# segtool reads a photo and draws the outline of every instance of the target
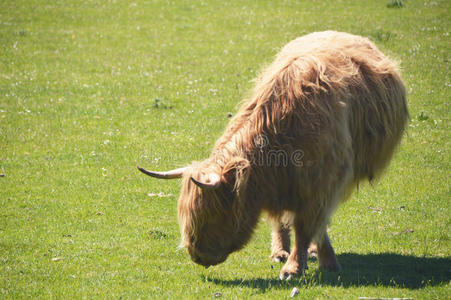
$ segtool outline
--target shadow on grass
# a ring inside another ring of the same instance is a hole
[[[408,256],[389,253],[363,255],[351,253],[345,253],[338,256],[338,260],[342,266],[343,270],[339,272],[328,272],[315,270],[314,272],[309,272],[299,279],[288,282],[281,281],[276,278],[270,279],[257,278],[240,280],[241,279],[231,280],[216,279],[212,278],[208,280],[216,284],[228,286],[245,286],[258,289],[264,291],[270,288],[285,288],[299,285],[310,286],[338,286],[342,287],[361,286],[375,286],[402,287],[410,289],[419,289],[425,286],[432,286],[449,283],[451,279],[451,257],[443,258],[435,258]]]

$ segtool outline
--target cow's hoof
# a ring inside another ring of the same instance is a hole
[[[293,275],[286,273],[282,274],[282,272],[279,277],[281,279],[279,280],[285,281],[283,280],[290,281],[293,277]]]
[[[277,262],[283,262],[287,261],[287,260],[289,256],[289,252],[288,252],[284,250],[279,250],[275,252],[274,252],[270,257],[272,261]]]
[[[286,280],[288,281],[295,277],[300,276],[302,275],[304,271],[307,267],[303,267],[298,264],[292,263],[287,263],[282,269],[279,276],[280,280]]]
[[[311,258],[317,258],[318,256],[318,252],[317,245],[313,243],[312,243],[308,249],[308,256]]]

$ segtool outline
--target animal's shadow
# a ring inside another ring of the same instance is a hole
[[[352,253],[346,253],[338,255],[338,259],[342,267],[342,271],[338,272],[331,272],[319,271],[309,272],[298,280],[293,280],[287,283],[276,278],[268,279],[259,278],[228,280],[213,278],[207,279],[216,284],[227,286],[246,286],[264,291],[269,288],[286,288],[301,284],[305,285],[336,286],[344,287],[357,286],[373,286],[402,287],[410,289],[419,289],[427,285],[432,286],[447,283],[451,280],[451,257],[441,258],[406,256],[392,253],[372,254],[365,255]]]

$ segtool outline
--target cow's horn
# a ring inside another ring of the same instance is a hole
[[[169,171],[163,172],[159,172],[149,171],[145,169],[138,166],[137,165],[138,170],[145,174],[150,176],[153,177],[163,179],[168,179],[181,178],[187,167],[180,168]]]
[[[218,188],[220,184],[220,176],[215,173],[210,173],[209,176],[209,182],[207,183],[201,182],[191,177],[191,180],[198,186],[203,189],[211,190],[214,189]]]

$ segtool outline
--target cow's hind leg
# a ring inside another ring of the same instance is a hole
[[[272,261],[279,262],[285,262],[288,258],[290,254],[290,227],[288,224],[284,224],[279,220],[273,220],[272,239],[272,252],[270,257]]]
[[[327,232],[324,232],[317,244],[317,252],[319,264],[319,269],[323,270],[334,271],[338,271],[342,269],[337,259],[333,248],[330,242]]]

